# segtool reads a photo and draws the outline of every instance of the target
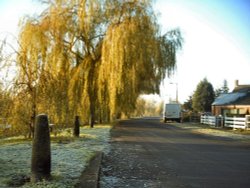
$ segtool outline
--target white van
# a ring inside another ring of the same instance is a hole
[[[169,104],[165,104],[163,119],[165,123],[166,122],[169,120],[174,121],[181,122],[181,104],[175,103],[167,103]]]

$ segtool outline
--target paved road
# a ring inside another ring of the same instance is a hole
[[[119,187],[134,187],[136,188],[145,187],[156,188],[154,187],[172,188],[179,187],[210,188],[232,188],[230,187],[245,188],[250,187],[250,142],[243,142],[231,139],[192,133],[185,124],[178,126],[171,124],[165,124],[156,119],[152,120],[146,119],[138,119],[134,120],[122,121],[119,126],[113,129],[111,133],[112,138],[111,145],[111,150],[109,154],[104,156],[102,163],[100,182],[100,188]]]

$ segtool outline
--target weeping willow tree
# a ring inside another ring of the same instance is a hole
[[[148,0],[65,0],[48,1],[48,8],[39,17],[24,19],[19,37],[20,47],[18,54],[19,75],[18,75],[19,85],[24,83],[32,99],[34,115],[38,111],[52,113],[55,119],[69,123],[68,116],[80,115],[85,119],[90,119],[90,124],[93,128],[95,120],[106,121],[115,118],[122,113],[128,115],[134,110],[138,96],[143,93],[159,93],[159,86],[164,77],[175,69],[176,63],[176,51],[181,45],[182,39],[179,30],[174,30],[162,35],[152,8],[152,2]]]
[[[34,131],[34,127],[35,119],[37,112],[38,91],[39,85],[43,83],[45,67],[47,62],[46,59],[46,47],[47,39],[39,25],[35,24],[33,20],[27,20],[23,27],[19,37],[19,41],[21,45],[17,55],[17,59],[18,73],[15,85],[18,93],[26,93],[26,98],[28,98],[30,102],[26,107],[30,106],[31,110],[30,111],[30,120],[29,124],[30,130],[30,137]]]
[[[169,32],[162,36],[150,5],[150,1],[127,1],[120,4],[115,3],[111,5],[111,9],[114,12],[113,19],[107,28],[102,47],[102,55],[99,78],[100,95],[107,93],[109,97],[110,116],[114,117],[121,112],[128,114],[135,109],[136,100],[141,93],[159,93],[159,88],[160,82],[166,77],[166,72],[169,73],[174,70],[176,63],[175,55],[178,48],[181,47],[181,36],[179,30],[174,30]]]

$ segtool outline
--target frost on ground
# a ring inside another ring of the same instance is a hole
[[[217,136],[221,137],[225,137],[233,139],[242,140],[250,140],[250,135],[245,135],[237,134],[229,132],[223,131],[212,129],[205,129],[199,128],[201,129],[196,129],[195,132],[196,132],[209,135]]]
[[[95,128],[89,128],[85,127],[81,129],[80,137],[75,139],[63,141],[59,140],[51,143],[51,149],[52,167],[51,172],[52,176],[52,180],[48,182],[42,182],[35,184],[27,183],[21,187],[23,188],[30,188],[34,187],[37,188],[41,187],[54,188],[66,188],[73,187],[79,180],[81,173],[90,159],[95,153],[97,151],[102,151],[106,154],[109,150],[109,146],[110,130],[111,126],[105,125],[101,125],[99,126],[95,126]],[[29,177],[31,169],[31,159],[32,145],[31,141],[24,141],[20,143],[14,143],[10,142],[6,144],[6,140],[2,139],[0,142],[0,187],[11,187],[10,184],[13,178],[22,176]],[[65,134],[67,135],[59,135],[62,136],[69,136],[70,133],[66,131]]]
[[[204,126],[193,124],[181,124],[177,125],[176,123],[176,127],[177,126],[184,129],[188,129],[195,133],[200,133],[202,134],[214,136],[221,137],[229,138],[239,140],[250,140],[250,135],[239,134],[231,132],[230,132],[227,130],[221,130],[213,128],[209,128]]]

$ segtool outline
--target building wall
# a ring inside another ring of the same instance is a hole
[[[250,114],[250,105],[229,105],[227,106],[212,106],[212,114],[216,116],[221,115],[225,116],[227,114],[236,114],[243,115]]]

